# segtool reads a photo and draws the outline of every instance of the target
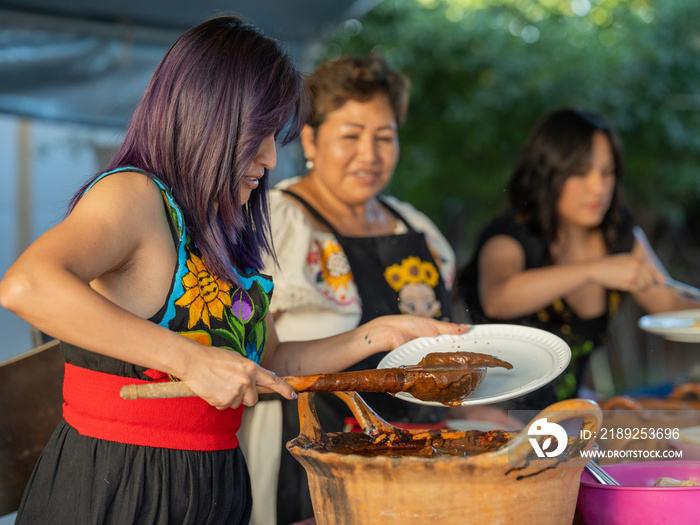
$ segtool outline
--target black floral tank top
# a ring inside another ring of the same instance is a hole
[[[251,270],[245,271],[234,270],[242,285],[236,286],[226,282],[209,272],[196,245],[189,235],[180,209],[167,186],[151,174],[135,168],[125,167],[102,174],[93,184],[105,177],[119,172],[136,171],[148,175],[160,189],[166,211],[168,215],[177,251],[177,264],[167,299],[159,311],[149,320],[206,346],[215,346],[228,349],[259,363],[265,350],[267,339],[266,317],[273,289],[273,283],[271,278]],[[162,379],[164,374],[82,349],[62,342],[62,351],[67,363],[103,372],[142,379]]]

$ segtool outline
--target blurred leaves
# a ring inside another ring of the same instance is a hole
[[[615,124],[623,138],[626,154],[625,196],[628,203],[639,215],[680,227],[698,208],[700,193],[700,25],[700,2],[689,0],[385,0],[363,18],[342,23],[318,60],[336,57],[344,53],[363,54],[380,51],[392,65],[404,71],[412,80],[411,104],[407,121],[401,129],[401,158],[390,191],[411,202],[432,217],[454,245],[460,259],[465,261],[479,228],[502,207],[504,189],[518,153],[531,127],[546,113],[562,106],[582,106],[602,112]]]

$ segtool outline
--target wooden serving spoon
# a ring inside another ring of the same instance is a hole
[[[483,379],[488,367],[497,366],[512,369],[511,364],[489,355],[466,352],[447,352],[429,354],[417,365],[383,369],[375,369],[314,375],[280,377],[297,392],[328,392],[339,391],[384,392],[394,394],[400,392],[407,392],[417,399],[423,401],[438,402],[447,405],[458,405],[473,392]],[[126,385],[122,388],[120,394],[122,398],[127,399],[190,397],[196,396],[184,382],[173,382]],[[267,387],[257,386],[258,393],[273,393]]]

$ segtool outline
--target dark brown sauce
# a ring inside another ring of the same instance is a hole
[[[405,390],[419,400],[438,402],[447,405],[458,405],[476,389],[486,375],[486,367],[463,368],[439,369],[426,373],[416,374],[406,369],[407,381],[407,386]]]
[[[428,431],[412,436],[409,432],[403,433],[398,429],[398,433],[381,434],[375,438],[362,433],[342,433],[328,434],[329,440],[323,448],[315,445],[311,448],[321,448],[325,451],[348,455],[359,455],[365,457],[383,456],[388,457],[405,457],[409,456],[429,458],[442,457],[467,457],[494,451],[506,445],[517,434],[500,430],[494,430],[486,432],[474,431],[458,432],[446,431],[451,437],[443,437],[440,431]]]
[[[511,369],[511,364],[489,355],[469,352],[447,352],[428,354],[416,365],[385,369],[372,369],[347,373],[323,374],[311,385],[310,390],[316,392],[350,391],[399,393],[407,392],[419,400],[435,402],[450,406],[457,406],[474,391],[484,378],[488,367],[500,367]]]
[[[508,362],[491,355],[481,353],[469,352],[434,352],[426,355],[416,366],[423,367],[439,367],[452,366],[468,368],[485,367],[502,367],[510,370],[514,367]]]

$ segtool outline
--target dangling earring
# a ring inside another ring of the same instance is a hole
[[[314,162],[313,159],[308,159],[307,157],[305,165],[307,170],[312,170],[314,166]]]

